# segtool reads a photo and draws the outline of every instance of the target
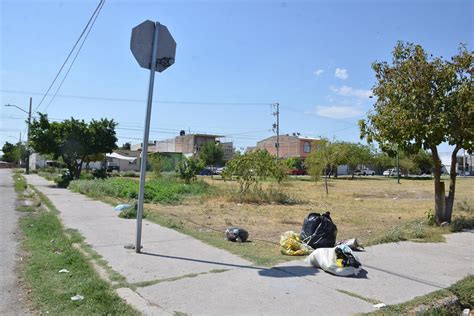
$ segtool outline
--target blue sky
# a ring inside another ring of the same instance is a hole
[[[449,57],[455,54],[460,42],[466,43],[472,51],[473,31],[473,1],[200,1],[114,1],[108,0],[62,88],[47,109],[49,117],[60,119],[71,117],[87,119],[106,117],[118,121],[119,144],[129,141],[136,144],[142,136],[149,72],[138,66],[129,49],[131,29],[146,19],[155,20],[167,26],[178,44],[175,64],[155,77],[155,92],[150,139],[164,139],[178,133],[180,129],[225,135],[239,147],[252,146],[258,140],[272,135],[271,126],[274,121],[270,104],[279,102],[281,134],[298,132],[306,136],[320,136],[349,141],[359,141],[357,123],[373,105],[368,97],[375,80],[370,64],[377,60],[389,60],[394,46],[398,40],[418,43],[435,56]],[[13,142],[25,129],[21,111],[3,106],[8,103],[26,107],[31,95],[35,109],[95,7],[98,1],[4,1],[0,1],[1,19],[0,145],[5,141]],[[130,100],[120,101],[74,98],[69,96],[86,96]],[[48,97],[38,110],[43,112],[49,101]]]

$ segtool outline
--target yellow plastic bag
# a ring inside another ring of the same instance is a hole
[[[312,249],[305,245],[301,242],[300,235],[292,231],[287,231],[281,235],[280,242],[280,250],[282,254],[286,255],[295,256],[299,256],[308,255]]]

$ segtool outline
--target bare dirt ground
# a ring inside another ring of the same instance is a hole
[[[229,202],[225,194],[226,188],[236,185],[236,182],[225,182],[221,180],[206,178],[205,181],[218,188],[217,193],[205,197],[191,198],[180,205],[147,205],[147,210],[176,220],[184,226],[202,231],[214,230],[223,232],[227,226],[238,226],[247,229],[253,238],[277,242],[281,234],[289,229],[299,232],[304,219],[309,212],[322,212],[329,211],[338,228],[338,239],[357,237],[366,241],[394,226],[417,219],[426,218],[426,212],[434,207],[434,189],[433,180],[402,180],[400,185],[395,180],[379,177],[364,177],[353,180],[345,179],[329,180],[329,196],[325,192],[322,183],[315,183],[307,180],[293,180],[283,184],[281,188],[284,192],[303,201],[303,203],[292,205],[264,204],[245,204]],[[455,216],[460,213],[459,203],[463,203],[472,209],[474,205],[474,178],[459,178],[457,182]],[[278,186],[268,183],[264,185]]]

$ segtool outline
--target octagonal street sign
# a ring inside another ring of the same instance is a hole
[[[133,55],[141,67],[151,69],[153,43],[155,27],[159,28],[156,64],[156,71],[161,72],[173,64],[175,60],[176,43],[166,26],[147,20],[132,29],[132,34],[130,44],[130,48]]]

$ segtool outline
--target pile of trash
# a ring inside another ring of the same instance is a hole
[[[294,256],[310,255],[305,260],[305,262],[332,274],[340,276],[348,276],[357,275],[361,269],[361,265],[360,261],[353,251],[360,251],[364,249],[358,242],[357,238],[341,241],[336,246],[337,231],[337,227],[333,222],[328,211],[322,214],[316,213],[311,213],[305,218],[302,229],[301,234],[290,231],[283,233],[280,240],[280,250],[282,254]]]

